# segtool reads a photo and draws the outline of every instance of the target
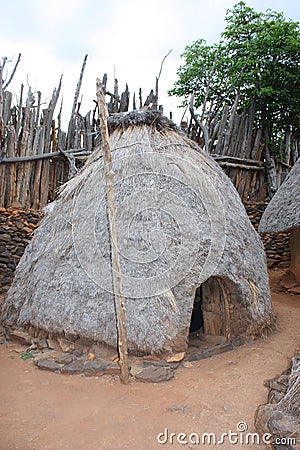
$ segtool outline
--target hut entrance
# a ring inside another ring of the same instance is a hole
[[[203,322],[202,301],[202,285],[196,289],[196,290],[193,308],[191,319],[191,322],[189,332],[190,334],[196,332],[200,332],[203,328]]]
[[[226,281],[220,279],[216,277],[211,277],[196,289],[193,309],[189,333],[189,347],[205,348],[223,343],[230,338],[229,296],[229,290],[226,285]]]

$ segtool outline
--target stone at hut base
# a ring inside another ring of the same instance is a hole
[[[97,358],[102,356],[103,352],[103,350],[100,346],[96,344],[93,344],[88,347],[85,347],[89,349],[89,353],[93,353]],[[75,342],[78,343],[78,342],[79,341]]]
[[[50,347],[48,347],[48,343],[47,339],[40,339],[37,341],[37,345],[39,349],[45,349]]]
[[[50,349],[58,351],[60,351],[60,347],[58,343],[55,339],[47,339],[47,343],[49,348]]]
[[[92,360],[88,360],[85,364],[84,368],[84,372],[86,376],[100,376],[104,375],[105,370],[108,366],[108,363],[103,361],[99,359],[94,359]]]
[[[44,370],[48,370],[56,372],[61,370],[62,366],[63,368],[62,364],[57,363],[54,359],[42,359],[38,361],[37,360],[36,364],[39,369]]]
[[[105,371],[105,374],[108,375],[119,375],[120,373],[120,368],[118,364],[119,363],[113,363],[109,364]]]
[[[77,348],[79,349],[75,349],[73,352],[73,355],[76,357],[81,357],[83,354],[83,349],[81,348]]]
[[[60,354],[59,354],[54,358],[55,362],[59,363],[60,364],[68,364],[70,363],[75,359],[73,355],[71,354],[62,353]]]
[[[73,344],[72,343],[62,338],[57,338],[58,343],[60,347],[63,352],[70,352],[73,348],[71,344]]]
[[[183,360],[186,354],[185,352],[180,352],[182,353],[178,353],[171,356],[166,359],[166,360],[168,363],[179,362]]]
[[[10,335],[11,339],[18,342],[22,345],[31,345],[32,343],[32,336],[29,334],[23,331],[19,330],[12,330],[14,331],[10,331]]]
[[[167,381],[174,377],[174,371],[168,367],[151,365],[145,368],[139,373],[136,374],[135,377],[138,380],[144,382],[148,382],[157,383]]]
[[[120,371],[119,365],[116,363],[108,363],[102,360],[98,359],[94,359],[92,360],[88,360],[85,365],[84,368],[84,372],[86,376],[92,376],[113,375],[119,375]]]
[[[144,368],[142,365],[133,365],[132,367],[131,365],[130,371],[130,375],[134,376],[134,377],[138,374],[142,372]]]
[[[62,367],[61,372],[61,373],[66,374],[76,374],[83,373],[84,367],[84,365],[83,360],[77,359],[79,360],[75,360],[66,365]]]

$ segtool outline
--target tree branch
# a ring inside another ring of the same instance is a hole
[[[158,107],[158,84],[162,71],[163,65],[165,60],[169,55],[172,51],[172,48],[164,57],[161,63],[161,64],[158,76],[156,78],[155,94],[155,98],[156,106],[155,104],[156,110]]]
[[[13,70],[9,79],[3,86],[3,90],[5,90],[11,82],[14,76],[21,58],[21,53],[19,53],[18,58]],[[4,67],[5,63],[3,66]]]

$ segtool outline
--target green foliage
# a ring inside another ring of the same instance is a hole
[[[268,10],[264,13],[259,13],[241,1],[226,13],[226,26],[219,43],[212,45],[207,45],[203,39],[198,40],[186,47],[182,55],[185,63],[177,69],[178,79],[169,94],[184,97],[186,102],[193,92],[195,96],[195,107],[201,106],[206,99],[214,109],[222,110],[225,104],[232,104],[238,90],[240,94],[240,108],[248,107],[252,98],[255,102],[257,114],[256,119],[259,125],[265,129],[268,137],[280,129],[284,130],[291,126],[294,132],[300,129],[299,117],[300,113],[300,45],[299,23],[285,19],[282,13]]]
[[[25,352],[21,354],[20,357],[22,360],[26,360],[32,358],[34,358],[34,355],[30,352]]]

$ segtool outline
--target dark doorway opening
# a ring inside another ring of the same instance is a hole
[[[202,308],[202,285],[196,289],[194,304],[193,307],[189,332],[190,333],[199,332],[197,331],[203,330],[203,324],[204,324]]]
[[[189,331],[189,351],[193,351],[193,349],[202,350],[206,350],[215,346],[223,345],[230,337],[229,329],[230,321],[228,304],[229,300],[229,291],[226,286],[226,281],[217,277],[212,277],[196,288],[194,301]]]

